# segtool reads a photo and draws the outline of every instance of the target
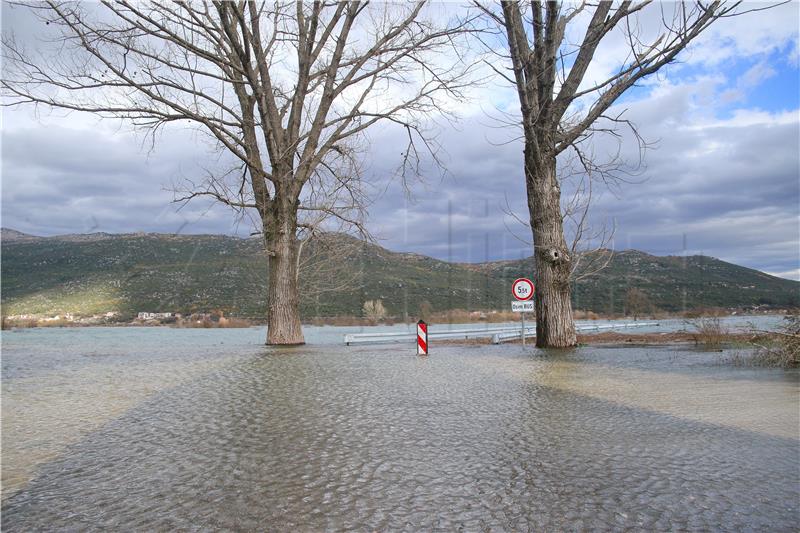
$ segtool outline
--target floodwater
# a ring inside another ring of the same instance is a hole
[[[178,330],[158,328],[82,328],[2,332],[2,529],[9,531],[60,530],[265,530],[288,531],[394,530],[744,530],[797,531],[800,518],[800,374],[796,371],[738,368],[719,364],[725,353],[695,351],[687,347],[586,347],[567,353],[545,352],[521,345],[479,346],[432,345],[429,358],[414,357],[414,346],[340,346],[342,328],[309,328],[307,339],[331,343],[284,349],[262,347],[264,330]]]

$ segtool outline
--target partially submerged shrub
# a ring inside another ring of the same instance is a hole
[[[729,334],[728,330],[722,323],[719,317],[700,317],[690,322],[695,330],[694,338],[696,344],[709,348],[718,348],[722,346]]]
[[[754,332],[758,334],[753,341],[757,348],[750,358],[750,364],[761,366],[793,367],[800,366],[800,314],[795,312],[785,316],[783,321],[776,331],[766,332]]]

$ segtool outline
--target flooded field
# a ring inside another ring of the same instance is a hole
[[[309,328],[307,340],[321,343],[288,350],[262,347],[263,330],[176,330],[149,328],[85,328],[3,332],[2,429],[3,529],[8,531],[217,529],[297,531],[352,530],[549,530],[582,529],[796,531],[800,518],[800,374],[796,371],[736,368],[719,364],[725,353],[702,353],[686,347],[587,347],[568,353],[549,353],[516,345],[486,346],[432,346],[430,358],[415,358],[412,346],[342,346],[338,328]]]

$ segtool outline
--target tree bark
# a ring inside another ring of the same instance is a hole
[[[300,318],[297,267],[298,244],[296,234],[296,201],[278,193],[275,197],[271,208],[264,218],[265,241],[269,260],[268,303],[267,320],[268,327],[267,338],[267,345],[298,345],[305,344]]]
[[[576,346],[577,340],[572,313],[570,277],[572,260],[565,242],[560,204],[560,188],[556,175],[556,152],[539,154],[529,142],[525,145],[525,169],[529,212],[534,241],[534,253],[537,285],[535,295],[535,303],[537,323],[536,342],[537,347],[552,347],[559,348]]]

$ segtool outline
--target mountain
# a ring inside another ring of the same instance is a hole
[[[0,231],[0,242],[7,243],[11,242],[30,241],[39,239],[42,237],[39,237],[23,233],[16,230],[11,229],[7,228],[2,228]]]
[[[774,307],[800,307],[800,282],[784,279],[707,256],[656,256],[634,250],[609,253],[611,258],[603,269],[576,282],[573,286],[573,308],[611,314],[623,312],[627,293],[633,287],[642,291],[658,309],[671,312],[700,308],[718,307],[725,308],[746,308],[759,306]],[[489,276],[498,276],[498,268],[506,268],[511,276],[523,275],[532,261],[524,260],[490,268]],[[605,264],[605,259],[599,258],[595,265]]]
[[[3,228],[2,233],[2,314],[93,314],[117,311],[128,317],[140,311],[208,311],[221,308],[230,315],[259,318],[265,314],[267,273],[260,239],[216,235],[98,234],[37,237]],[[474,264],[449,263],[420,255],[394,252],[344,235],[330,235],[306,246],[300,281],[302,314],[306,317],[360,316],[364,300],[381,299],[391,316],[418,315],[422,305],[439,312],[450,309],[481,310],[510,308],[512,281],[518,277],[535,277],[532,259]],[[669,312],[700,307],[744,308],[753,306],[800,307],[800,284],[706,256],[660,257],[636,251],[613,252],[605,269],[593,274],[586,272],[574,286],[574,308],[602,313],[623,313],[629,288],[639,288],[656,308]]]

